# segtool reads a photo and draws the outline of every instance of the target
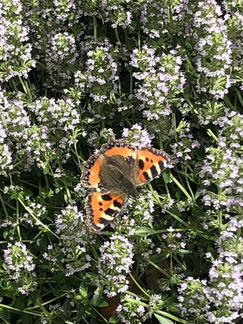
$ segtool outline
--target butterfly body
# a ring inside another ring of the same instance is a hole
[[[121,140],[104,146],[98,155],[93,155],[88,161],[86,169],[82,176],[82,184],[91,190],[86,200],[85,206],[88,219],[88,223],[94,230],[98,232],[104,228],[121,210],[129,196],[136,196],[136,188],[148,183],[152,180],[160,175],[167,165],[167,163],[170,159],[168,155],[163,151],[154,149],[149,147],[138,149],[132,146],[127,142]]]
[[[135,160],[131,158],[125,158],[121,156],[117,155],[113,157],[105,157],[104,165],[100,172],[100,176],[103,188],[109,192],[120,192],[127,195],[135,196],[136,192],[136,185],[134,177],[135,169]]]

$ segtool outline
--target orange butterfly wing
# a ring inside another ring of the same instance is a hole
[[[122,157],[126,158],[131,157],[135,159],[136,159],[136,152],[134,148],[131,148],[128,143],[123,140],[112,143],[111,143],[102,147],[100,152],[99,155],[94,155],[87,161],[87,165],[86,169],[83,173],[81,180],[81,181],[85,186],[93,189],[97,189],[102,185],[100,176],[100,172],[104,165],[105,159],[105,157],[110,157],[118,155],[124,156]]]
[[[169,157],[164,151],[151,148],[143,148],[145,149],[138,150],[137,153],[137,160],[138,166],[139,172],[138,170],[139,175],[138,184],[139,185],[145,184],[151,181],[162,173],[167,166],[167,162],[168,163],[170,159]]]
[[[89,226],[96,231],[102,230],[109,222],[113,220],[116,215],[120,212],[126,201],[126,197],[122,197],[121,195],[114,193],[109,193],[93,192],[87,197],[86,204],[86,208]]]

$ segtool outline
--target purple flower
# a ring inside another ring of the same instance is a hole
[[[28,77],[28,73],[35,65],[35,61],[31,57],[32,46],[30,42],[28,42],[28,36],[29,30],[27,26],[24,26],[23,7],[21,2],[18,0],[9,0],[11,1],[6,1],[0,4],[0,19],[1,23],[0,32],[0,57],[1,61],[0,76],[0,82],[6,82],[11,79],[17,76],[26,78]]]
[[[10,279],[14,281],[17,286],[19,292],[24,295],[28,295],[32,291],[34,291],[37,284],[35,280],[35,276],[36,276],[34,272],[35,266],[32,255],[28,249],[26,245],[20,242],[15,242],[14,244],[8,243],[7,249],[4,250],[4,261],[6,265],[6,271]]]
[[[155,50],[145,45],[140,51],[136,49],[133,52],[131,56],[131,66],[135,67],[139,70],[133,74],[135,78],[140,81],[138,86],[135,90],[135,96],[141,103],[140,107],[143,111],[143,115],[149,120],[158,120],[162,117],[170,116],[171,112],[170,101],[183,91],[185,80],[184,74],[180,69],[182,62],[176,51],[172,51],[168,54],[163,53],[160,57],[155,55]]]
[[[133,258],[134,253],[133,250],[133,245],[126,237],[119,235],[115,234],[111,236],[110,241],[105,241],[103,245],[100,249],[101,254],[99,260],[98,269],[99,277],[100,275],[99,283],[103,282],[106,286],[105,291],[106,295],[110,296],[110,297],[115,295],[118,293],[125,293],[128,289],[128,280],[127,276],[131,270],[132,265],[134,261]]]

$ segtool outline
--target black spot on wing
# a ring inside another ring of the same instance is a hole
[[[114,213],[118,212],[110,208],[109,208],[105,210],[104,213],[110,216],[113,216],[114,214]]]
[[[151,170],[151,173],[153,177],[154,178],[158,176],[158,172],[155,166],[153,165],[150,170]]]
[[[99,221],[100,224],[107,225],[110,221],[104,218],[100,218]]]
[[[102,200],[107,201],[113,200],[112,199],[112,197],[108,194],[105,194],[101,195]]]
[[[122,206],[122,205],[118,200],[114,200],[113,205],[115,206],[113,207],[121,208]]]
[[[144,177],[147,181],[151,179],[150,178],[147,172],[143,172],[143,175]]]
[[[144,162],[141,158],[140,160],[139,158],[138,165],[141,170],[144,169]]]
[[[158,163],[161,170],[161,172],[164,168],[164,164],[162,160],[161,159]]]

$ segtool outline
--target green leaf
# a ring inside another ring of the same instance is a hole
[[[159,323],[164,324],[174,324],[174,322],[169,319],[157,314],[154,314],[155,318],[156,317],[159,322]]]
[[[110,317],[109,320],[109,324],[116,324],[120,321],[119,320],[118,318],[113,316],[114,317]]]
[[[145,227],[141,227],[136,230],[135,233],[136,236],[145,237],[149,235],[153,235],[157,233],[156,232],[153,228],[147,227],[143,226]]]
[[[98,288],[97,292],[93,297],[92,304],[96,307],[108,307],[109,305],[105,300],[103,296],[102,297],[103,291],[103,289],[102,288]]]
[[[168,171],[164,171],[162,174],[163,179],[166,184],[171,183],[174,181],[171,179],[170,174]]]
[[[104,300],[102,300],[98,303],[100,304],[97,304],[97,307],[104,308],[104,307],[108,307],[109,305],[109,303]]]
[[[88,288],[85,286],[80,286],[79,288],[79,292],[82,297],[85,298],[87,297],[88,293]]]

